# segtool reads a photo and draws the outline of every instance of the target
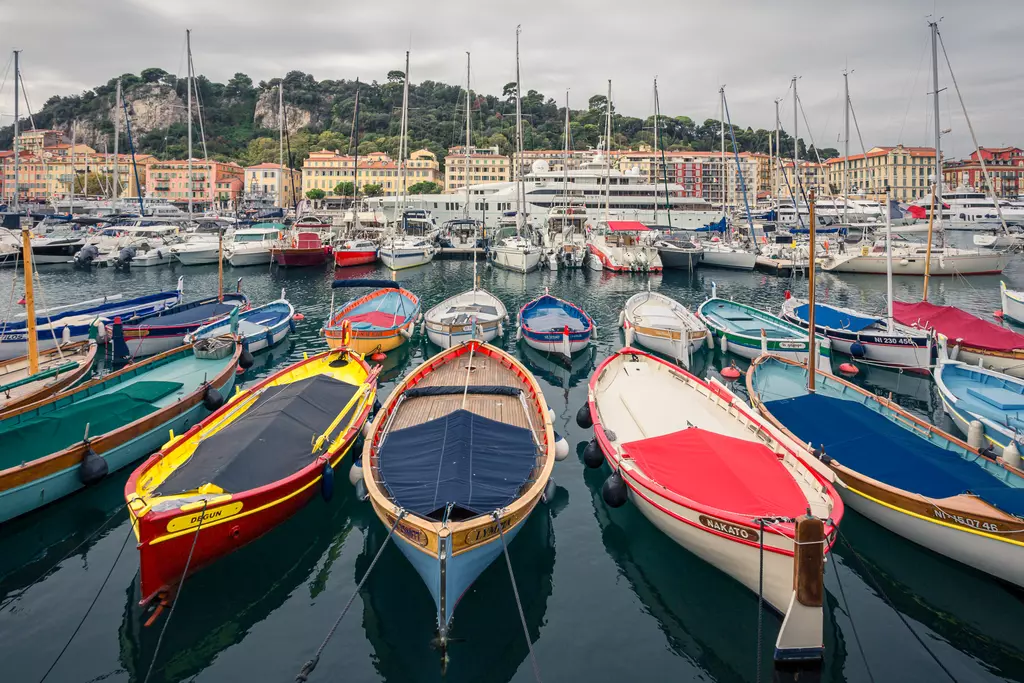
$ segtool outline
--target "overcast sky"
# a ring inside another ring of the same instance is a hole
[[[514,77],[515,26],[520,23],[523,90],[536,89],[561,103],[568,87],[573,108],[580,108],[612,78],[614,102],[621,113],[646,117],[653,109],[652,78],[658,76],[662,114],[689,116],[698,121],[718,117],[718,87],[724,84],[734,125],[773,128],[775,98],[782,98],[783,126],[791,132],[794,120],[790,79],[799,75],[798,90],[816,144],[841,148],[843,112],[842,71],[849,67],[851,97],[866,145],[932,145],[928,14],[945,17],[939,26],[981,146],[1024,145],[1024,60],[1021,31],[1024,26],[1024,0],[718,0],[650,0],[632,3],[584,0],[338,2],[329,0],[0,0],[0,26],[4,50],[22,49],[23,75],[31,105],[37,109],[50,95],[79,93],[118,74],[156,67],[184,75],[184,29],[193,28],[193,55],[197,71],[220,83],[241,70],[257,82],[297,69],[323,79],[384,80],[389,69],[401,69],[405,49],[411,49],[411,79],[461,83],[465,77],[465,50],[473,53],[473,89],[495,94]],[[953,129],[943,139],[943,150],[952,159],[968,155],[973,147],[940,50],[940,75],[942,127]],[[9,124],[11,85],[9,80],[0,96],[0,108]],[[851,135],[851,153],[861,151],[855,130]],[[800,135],[808,135],[801,117]]]

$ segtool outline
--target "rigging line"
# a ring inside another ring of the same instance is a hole
[[[109,522],[126,508],[118,506],[113,513],[104,520],[101,525],[80,543],[56,562],[48,569],[42,573],[26,587],[12,596],[5,602],[0,605],[0,612],[15,602],[40,581],[51,574],[55,569],[89,542],[101,531],[106,527]]]
[[[537,683],[542,683],[539,667],[536,658],[532,645],[526,620],[509,555],[503,529],[500,518],[500,510],[496,510],[491,514],[498,527],[505,559],[510,578],[520,620],[523,628],[534,674]]]
[[[29,115],[30,123],[34,131],[36,128],[32,112],[32,108],[28,98],[28,95],[23,76],[23,70],[19,70],[18,76],[21,86],[21,90]]]
[[[758,518],[758,523],[760,528],[759,541],[759,560],[758,593],[757,632],[756,657],[756,679],[757,683],[761,682],[762,658],[763,626],[764,596],[764,540],[765,518]]]
[[[928,40],[927,37],[922,43],[922,47],[919,59],[918,68],[912,85],[908,92],[912,94],[907,98],[907,106],[905,111],[904,118],[897,141],[902,145],[904,132],[909,115],[910,109],[914,100],[913,92],[916,90],[918,80],[921,73],[923,61],[927,52]]]
[[[203,113],[204,106],[198,86],[198,79],[195,75],[195,70],[193,57],[190,52],[188,59],[193,76],[191,80],[191,85],[196,98],[196,114],[195,116],[198,121],[200,130],[201,142],[203,148],[204,160],[209,160],[203,122]],[[213,185],[212,172],[207,180],[210,184],[212,195]]]
[[[129,540],[134,534],[134,525],[129,523],[129,529],[124,541],[117,555],[101,585],[88,608],[72,634],[56,658],[42,677],[40,683],[44,682],[65,653],[89,615],[110,578]]]
[[[802,103],[802,99],[798,95],[797,99],[800,112],[813,148],[819,166],[823,166],[823,163],[819,153],[818,147],[814,139],[812,131],[807,118],[805,110]],[[825,186],[829,196],[834,198],[831,188],[831,184],[826,181]],[[824,169],[822,169],[823,176],[825,172]]]
[[[831,563],[834,568],[833,573],[835,574],[841,596],[845,606],[845,610],[850,621],[854,640],[864,664],[869,680],[874,683],[874,677],[865,654],[853,617],[849,602],[847,598],[842,584],[838,564],[834,559]]]
[[[312,658],[303,665],[295,678],[296,683],[304,683],[315,668],[318,663],[323,651],[349,609],[376,565],[401,521],[403,520],[407,513],[404,509],[399,509],[398,514],[385,540],[371,562],[365,573],[343,609]]]
[[[1,95],[8,79],[13,60],[13,52],[8,60],[7,64],[5,68],[3,79],[0,83],[0,93]]]
[[[205,516],[205,512],[209,501],[204,499],[198,522],[194,536],[192,545],[180,579],[178,583],[178,590],[167,617],[161,629],[154,651],[153,655],[143,683],[148,683],[157,659],[163,640],[164,636],[173,616],[175,609],[180,600],[181,593],[199,536]]]
[[[836,531],[837,535],[857,559],[866,576],[868,577],[873,587],[879,594],[902,622],[922,647],[949,678],[951,680],[957,683],[957,680],[948,669],[938,658],[910,625],[902,613],[898,611],[892,602],[882,589],[880,585],[875,579],[873,575],[867,567],[867,564],[841,531],[837,527]]]

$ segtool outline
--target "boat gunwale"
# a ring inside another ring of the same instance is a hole
[[[263,327],[274,332],[289,324],[295,314],[294,306],[288,300],[281,298],[256,307],[251,307],[244,311],[240,309],[238,318],[240,323],[246,316],[275,305],[287,307],[288,313],[286,317],[272,325]],[[230,324],[229,320],[219,319],[202,326],[186,336],[185,343],[197,340],[218,327]],[[238,333],[244,339],[247,335]]]
[[[803,343],[810,347],[810,339],[811,335],[809,331],[780,317],[752,306],[717,297],[705,300],[697,309],[697,315],[709,329],[713,328],[721,333],[748,340],[755,340],[760,344],[761,336],[755,336],[733,330],[714,323],[708,319],[704,312],[704,307],[713,302],[722,302],[739,307],[755,314],[757,318],[763,322],[772,322],[802,335],[804,339],[798,339],[771,336],[766,329],[765,339],[770,343],[774,342]],[[814,336],[819,339],[818,343],[819,347],[828,346],[830,342],[827,337],[816,332]],[[767,321],[765,317],[775,319],[772,321]],[[797,349],[786,349],[793,351],[800,351]]]
[[[688,341],[703,340],[711,333],[706,324],[695,312],[691,311],[683,304],[668,296],[655,291],[642,291],[631,296],[623,306],[623,329],[628,325],[638,334],[665,339],[664,333],[668,333],[668,338],[674,341],[681,341],[683,330],[687,331]],[[633,303],[640,296],[653,297],[663,301],[672,310],[679,309],[683,311],[697,323],[700,327],[692,327],[682,316],[678,316],[680,324],[678,328],[661,327],[646,325],[637,325],[629,319],[631,304],[634,309],[647,302]]]
[[[560,305],[568,306],[581,314],[586,325],[583,330],[570,332],[569,337],[578,341],[586,339],[591,335],[594,327],[593,319],[581,308],[577,305],[549,294],[545,294],[524,304],[521,308],[518,315],[520,324],[524,334],[544,335],[559,334],[559,330],[552,329],[546,330],[535,329],[530,327],[524,314],[528,309],[532,310],[544,300],[549,299]]]
[[[346,315],[350,314],[351,310],[378,297],[394,291],[412,301],[414,308],[413,312],[403,320],[400,324],[387,328],[364,330],[351,329],[352,338],[369,338],[393,335],[410,324],[414,324],[421,310],[421,303],[418,297],[410,291],[397,286],[389,289],[380,288],[345,303],[333,317],[329,318],[323,329],[325,337],[329,337],[340,332]]]
[[[8,416],[16,408],[39,402],[45,398],[39,395],[52,388],[51,395],[58,395],[66,392],[92,371],[98,351],[98,343],[94,340],[84,340],[64,345],[59,345],[39,352],[38,356],[59,356],[69,353],[77,353],[84,348],[89,349],[80,365],[66,373],[44,378],[52,381],[42,387],[20,397],[15,396],[5,401],[0,398],[0,419]],[[0,367],[26,360],[25,356],[13,358],[0,362]]]

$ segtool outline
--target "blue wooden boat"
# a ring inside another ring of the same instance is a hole
[[[171,432],[183,433],[221,405],[232,389],[241,345],[230,341],[220,354],[204,351],[199,345],[224,344],[224,340],[212,340],[166,352],[51,398],[7,413],[0,421],[0,522],[19,516],[68,495],[159,449]]]
[[[240,293],[226,293],[221,298],[216,295],[170,307],[160,311],[139,316],[135,316],[123,321],[123,331],[129,357],[138,358],[161,353],[182,345],[186,336],[211,323],[225,320],[235,309],[246,310],[249,306],[248,297]]]
[[[447,646],[453,615],[459,601],[476,579],[515,538],[547,489],[556,456],[554,435],[547,405],[537,381],[519,362],[505,352],[474,339],[446,350],[419,366],[392,392],[378,414],[364,445],[362,475],[374,511],[387,529],[395,528],[394,540],[426,585],[435,603],[439,643],[442,650]]]
[[[545,293],[544,295],[524,305],[518,315],[519,336],[530,346],[538,350],[558,354],[568,358],[589,345],[594,327],[593,321],[582,309],[571,303]]]
[[[1013,442],[1018,452],[1024,449],[1024,380],[978,366],[952,361],[941,361],[935,369],[933,374],[944,409],[962,434],[968,436],[971,422],[977,421],[981,423],[986,446],[991,446],[997,454],[1002,453]]]
[[[54,347],[58,344],[87,340],[94,321],[109,323],[116,317],[128,318],[158,312],[180,304],[182,293],[182,281],[180,277],[177,290],[156,293],[130,299],[117,299],[92,301],[51,312],[42,311],[36,317],[38,347],[40,351]],[[28,351],[27,320],[0,321],[0,361],[27,355]]]
[[[1002,459],[996,459],[903,410],[899,405],[825,372],[817,372],[814,393],[808,391],[808,368],[777,356],[762,356],[753,363],[747,374],[747,387],[752,405],[779,428],[813,449],[821,464],[837,474],[837,489],[848,506],[898,535],[948,557],[1019,586],[1024,586],[1024,483],[1024,472]]]
[[[295,323],[293,319],[295,312],[293,307],[282,295],[281,299],[239,313],[237,317],[237,332],[244,347],[252,354],[272,347],[284,340],[290,332],[294,331]],[[230,317],[204,326],[185,337],[185,343],[190,343],[199,339],[222,336],[230,333],[233,322]]]

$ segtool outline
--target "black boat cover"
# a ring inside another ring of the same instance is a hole
[[[213,483],[229,493],[239,493],[272,483],[291,475],[308,465],[313,460],[312,447],[314,439],[326,430],[360,387],[323,375],[317,375],[293,383],[267,388],[242,415],[199,445],[189,460],[168,477],[156,490],[157,495],[170,495],[192,491],[207,483]],[[340,425],[331,436],[335,437],[345,425]]]
[[[476,514],[489,513],[513,502],[537,463],[537,448],[530,430],[495,421],[461,409],[440,418],[415,426],[390,432],[379,452],[380,473],[384,484],[396,504],[413,513],[428,517],[442,512],[450,503]]]

